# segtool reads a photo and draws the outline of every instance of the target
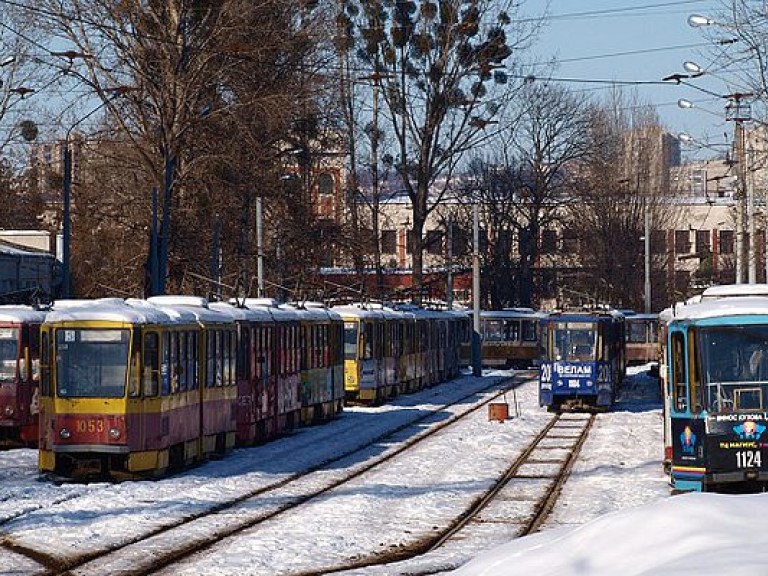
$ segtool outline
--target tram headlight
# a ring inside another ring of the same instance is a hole
[[[121,432],[118,428],[114,428],[114,427],[109,429],[109,434],[110,438],[114,440],[118,440],[121,436]]]
[[[65,439],[69,439],[71,436],[71,432],[66,428],[62,428],[59,433],[61,438]]]
[[[5,407],[4,412],[5,415],[10,417],[11,416],[14,414],[14,408],[10,405]]]

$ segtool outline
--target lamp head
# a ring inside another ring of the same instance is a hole
[[[689,26],[694,27],[699,27],[708,26],[714,24],[714,21],[704,16],[696,14],[692,14],[694,15],[689,16],[687,20]]]
[[[687,61],[683,63],[683,68],[690,74],[696,75],[700,75],[704,74],[704,69],[696,63],[691,61]]]

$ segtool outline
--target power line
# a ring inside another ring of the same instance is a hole
[[[677,7],[684,4],[697,4],[707,2],[707,0],[682,0],[678,1],[632,6],[609,9],[586,11],[552,15],[547,19],[552,20],[561,20],[589,18],[608,15],[625,14],[632,12],[636,12],[666,7]]]

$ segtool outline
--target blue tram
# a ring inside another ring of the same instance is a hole
[[[666,383],[665,429],[669,432],[671,459],[670,480],[674,491],[707,491],[738,485],[764,489],[768,481],[768,349],[768,300],[764,297],[730,297],[677,308],[668,323],[665,347],[667,376]]]
[[[613,403],[616,392],[623,379],[626,367],[625,346],[625,320],[623,315],[614,311],[565,311],[552,313],[542,320],[541,340],[543,356],[539,372],[539,403],[552,411],[575,409],[608,409]]]

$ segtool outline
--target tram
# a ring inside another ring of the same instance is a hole
[[[659,314],[631,314],[626,316],[626,349],[627,365],[641,365],[653,362],[658,362],[660,352],[659,333]]]
[[[546,315],[529,308],[510,308],[499,310],[484,310],[480,312],[481,358],[483,367],[510,369],[527,369],[535,366],[540,356],[539,339],[539,330],[540,322]],[[471,338],[467,338],[462,345],[461,355],[469,362],[471,358]]]
[[[612,406],[617,391],[623,380],[626,366],[625,345],[625,316],[615,311],[566,311],[550,313],[542,322],[542,340],[544,354],[539,371],[539,403],[552,411],[579,409],[594,410],[606,410]]]
[[[40,326],[45,319],[47,311],[19,305],[20,306],[0,306],[0,444],[8,446],[28,445],[37,446],[39,414],[39,385],[40,375],[39,342]]]
[[[669,435],[666,451],[670,462],[670,481],[674,491],[712,491],[736,485],[752,486],[763,491],[768,485],[768,364],[768,301],[765,297],[732,296],[699,303],[676,307],[667,327],[666,353],[668,370],[667,385],[668,403],[665,408],[665,427]]]
[[[468,333],[469,317],[459,312],[424,309],[409,305],[384,306],[372,303],[355,303],[349,305],[333,307],[332,311],[342,318],[344,326],[344,380],[345,394],[348,401],[369,404],[377,404],[401,394],[408,393],[452,379],[458,375],[460,367],[459,347]]]
[[[237,347],[235,325],[228,316],[210,309],[204,299],[191,297],[161,297],[157,301],[106,299],[59,308],[47,316],[41,330],[41,412],[39,469],[62,477],[95,475],[121,478],[141,474],[154,475],[201,460],[216,452],[223,453],[234,445],[236,388],[235,368]]]

